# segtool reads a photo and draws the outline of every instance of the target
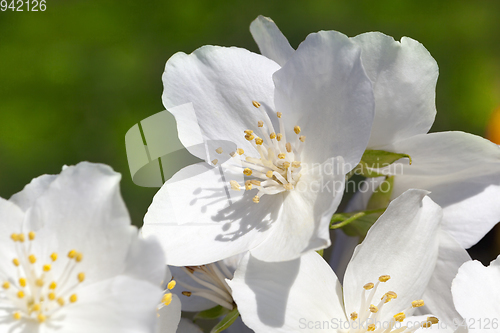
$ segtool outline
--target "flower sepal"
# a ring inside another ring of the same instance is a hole
[[[380,172],[379,170],[386,167],[403,158],[409,158],[409,163],[411,166],[412,160],[409,154],[401,153],[397,153],[381,150],[376,150],[366,149],[359,163],[350,173],[350,175],[357,174],[369,178],[375,177],[386,176],[385,172]]]
[[[214,326],[210,332],[211,333],[218,333],[223,331],[230,327],[240,315],[237,307],[236,306],[233,310],[229,311],[225,317],[215,326]]]
[[[216,306],[211,308],[203,311],[198,312],[194,317],[193,320],[195,321],[199,319],[206,319],[208,320],[217,319],[227,314],[231,311],[226,308],[221,306],[222,305],[218,305]]]

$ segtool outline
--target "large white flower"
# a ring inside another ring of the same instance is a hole
[[[427,192],[419,190],[409,190],[390,204],[388,209],[372,227],[364,241],[357,248],[348,266],[343,286],[343,290],[336,276],[327,263],[317,253],[309,253],[293,261],[277,263],[262,262],[249,255],[242,259],[237,269],[233,280],[228,282],[231,288],[244,322],[257,332],[364,332],[368,331],[383,332],[413,332],[413,330],[396,329],[399,322],[412,315],[416,307],[422,306],[424,302],[420,299],[432,275],[438,257],[439,245],[438,233],[442,213],[440,207],[425,196]],[[365,329],[356,330],[354,321],[365,324]],[[420,323],[411,327],[418,330]],[[366,322],[369,318],[375,322]],[[334,326],[343,324],[351,326]]]
[[[500,219],[500,206],[492,198],[500,195],[500,149],[492,143],[480,137],[460,132],[427,133],[431,127],[436,114],[435,103],[435,90],[438,73],[438,65],[422,44],[405,36],[399,42],[381,33],[369,32],[349,39],[362,49],[361,58],[364,67],[373,84],[375,99],[375,114],[369,142],[367,148],[407,154],[412,157],[412,164],[401,163],[399,168],[391,169],[396,175],[394,182],[393,199],[410,188],[421,188],[431,191],[430,197],[443,208],[443,229],[452,235],[465,249],[478,242]],[[261,16],[251,24],[251,32],[263,55],[278,62],[282,66],[291,59],[294,51],[272,20]]]
[[[152,239],[142,239],[138,237],[136,228],[131,226],[128,213],[119,193],[120,175],[103,165],[83,163],[73,167],[65,167],[60,175],[38,177],[9,200],[0,199],[0,277],[1,281],[0,298],[0,332],[50,332],[95,333],[154,332],[156,323],[156,307],[161,297],[160,284],[164,277],[164,255],[158,243]],[[175,330],[180,317],[179,308],[170,325]]]
[[[205,46],[190,54],[178,53],[168,60],[163,77],[164,87],[163,100],[165,107],[177,118],[179,139],[189,151],[207,162],[183,168],[167,182],[156,195],[145,217],[144,233],[159,236],[168,255],[168,265],[193,266],[214,262],[250,250],[255,257],[268,261],[290,260],[302,254],[329,246],[329,221],[341,198],[345,173],[358,163],[368,141],[373,115],[373,96],[370,83],[360,62],[359,48],[343,34],[330,31],[310,34],[283,68],[270,59],[243,49]]]

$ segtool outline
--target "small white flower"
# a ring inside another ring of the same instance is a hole
[[[0,199],[0,332],[52,332],[95,333],[154,332],[156,324],[156,307],[161,297],[160,283],[164,276],[164,256],[159,244],[151,239],[144,240],[138,237],[136,228],[131,226],[127,211],[119,193],[119,175],[106,166],[87,163],[81,163],[73,167],[67,167],[57,176],[42,176],[37,178],[9,200]],[[170,325],[175,331],[180,315],[178,310]]]
[[[250,250],[254,256],[267,261],[291,260],[305,253],[330,246],[329,221],[342,196],[345,173],[358,163],[368,141],[372,121],[373,99],[370,81],[366,76],[359,59],[359,50],[345,35],[331,31],[310,34],[283,68],[270,59],[243,49],[205,46],[190,54],[178,53],[168,60],[163,77],[164,87],[163,104],[177,118],[179,139],[191,153],[206,161],[182,169],[167,182],[156,195],[145,217],[144,233],[159,236],[168,255],[168,264],[178,266],[195,266],[214,262]]]
[[[425,196],[427,192],[418,190],[409,190],[392,202],[387,210],[369,231],[366,238],[357,248],[348,266],[343,287],[327,263],[317,253],[309,253],[296,260],[278,263],[262,262],[248,255],[242,259],[232,280],[228,282],[233,291],[233,295],[244,323],[257,332],[341,332],[346,333],[374,331],[379,332],[413,332],[422,326],[429,326],[437,322],[436,318],[420,320],[418,325],[404,327],[403,320],[409,318],[416,309],[423,306],[422,295],[433,272],[438,255],[438,238],[441,210],[432,200]],[[364,324],[365,329],[359,329],[359,324]]]

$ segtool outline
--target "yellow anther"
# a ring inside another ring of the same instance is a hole
[[[34,240],[36,235],[34,231],[30,231],[28,234],[29,240],[32,241]]]
[[[301,142],[305,142],[306,136],[303,136],[303,135],[299,137],[299,139]]]
[[[75,258],[76,254],[77,256],[77,251],[75,250],[70,250],[68,253],[68,258],[72,259]]]
[[[230,183],[231,189],[238,191],[242,190],[240,188],[240,186],[238,182],[234,180],[231,180]]]
[[[244,150],[240,148],[239,148],[235,151],[240,155],[244,154]]]
[[[222,154],[223,152],[223,151],[222,147],[220,147],[215,150],[218,154]]]
[[[245,188],[246,190],[250,190],[252,189],[252,185],[250,181],[246,181],[245,184]]]
[[[25,295],[23,291],[18,291],[17,293],[17,297],[21,299],[24,298]]]
[[[285,153],[280,153],[279,155],[278,153],[278,158],[281,159],[285,159],[286,155]]]
[[[243,171],[244,175],[249,176],[253,175],[252,174],[252,170],[248,168],[245,168]]]
[[[85,273],[81,272],[77,275],[78,280],[80,283],[84,281],[85,279]]]
[[[40,278],[35,281],[36,286],[41,287],[45,284],[44,283],[43,279]]]
[[[275,139],[276,137],[276,133],[272,132],[270,135],[270,139]]]
[[[253,133],[253,130],[245,130],[244,133],[250,135]]]
[[[40,310],[41,307],[40,304],[34,304],[32,307],[32,311],[36,312]]]
[[[281,141],[283,136],[281,133],[278,133],[276,137],[277,141]]]
[[[260,198],[257,196],[256,196],[251,200],[255,203],[259,203],[260,202]]]
[[[190,297],[192,293],[188,291],[182,291],[181,293],[185,296]]]
[[[273,176],[273,171],[270,170],[266,172],[266,176],[269,178],[272,178]]]
[[[427,317],[426,321],[431,323],[432,324],[438,324],[439,322],[438,318],[434,317]]]
[[[170,293],[168,293],[164,295],[161,302],[166,306],[167,306],[171,303],[172,299],[172,294]]]
[[[62,299],[61,297],[57,299],[57,303],[61,306],[64,306],[65,302],[63,298]]]
[[[371,324],[367,326],[367,331],[375,331],[376,327],[375,324]]]
[[[53,290],[57,288],[57,283],[54,281],[52,281],[49,286],[50,287],[48,288]]]
[[[259,137],[258,136],[255,140],[255,143],[258,145],[262,145],[263,143],[263,139]]]
[[[6,281],[6,283],[5,281],[2,285],[2,288],[7,290],[8,289],[10,288],[10,283]]]
[[[12,234],[10,235],[12,236],[10,236],[13,241],[15,242],[19,240],[19,238],[18,234],[14,233]]]
[[[356,312],[352,312],[350,315],[351,320],[356,320],[358,318],[358,314]]]
[[[389,291],[381,297],[381,300],[384,300],[384,303],[388,303],[389,302],[393,299],[395,299],[397,298],[397,294],[395,292],[391,291]]]
[[[32,264],[36,263],[37,259],[35,255],[31,254],[32,255],[29,255],[28,259],[31,264]]]
[[[299,161],[293,161],[292,163],[292,167],[295,168],[299,168],[301,166],[301,162]]]
[[[373,288],[374,286],[374,284],[370,282],[370,283],[365,284],[363,287],[365,290],[369,290]]]
[[[44,323],[46,320],[46,316],[42,314],[39,314],[37,317],[38,322],[40,323]]]
[[[375,313],[379,312],[378,311],[378,307],[372,304],[369,306],[369,308],[370,312]]]
[[[20,264],[19,259],[15,258],[12,260],[12,261],[15,266],[19,266]]]
[[[251,141],[256,137],[252,134],[246,134],[245,137],[246,140]]]
[[[284,185],[284,188],[289,191],[292,190],[294,189],[292,188],[294,188],[292,184],[288,183],[289,184]]]
[[[262,105],[260,103],[256,101],[252,101],[253,106],[257,108],[258,108]]]
[[[175,280],[171,280],[167,285],[167,289],[171,290],[176,286],[176,282]]]
[[[16,320],[20,320],[21,318],[21,314],[20,312],[17,312],[13,313],[13,319]]]
[[[83,254],[79,252],[78,252],[75,258],[76,262],[81,262],[83,258]]]
[[[294,132],[297,134],[299,134],[301,132],[301,128],[299,126],[295,126],[294,128]]]
[[[49,264],[47,264],[43,266],[43,271],[45,272],[49,272],[51,269],[51,265]]]
[[[395,315],[394,314],[394,319],[398,322],[403,322],[406,317],[406,315],[402,312],[400,313],[399,313]]]
[[[282,117],[282,113],[281,112],[277,112],[277,117],[280,118]]]
[[[387,282],[390,278],[390,276],[388,275],[383,275],[379,277],[379,281],[382,282]]]
[[[26,285],[26,279],[24,278],[20,278],[19,281],[19,283],[21,287],[25,287]]]
[[[18,234],[18,241],[22,243],[23,242],[25,241],[25,235],[21,233],[22,234]]]
[[[69,299],[69,300],[71,303],[75,303],[78,299],[77,295],[76,294],[72,294]]]
[[[260,181],[253,179],[248,181],[250,182],[249,183],[256,186],[261,186],[261,181]]]
[[[55,252],[51,254],[50,257],[54,263],[56,261],[58,257],[57,252],[56,254]]]
[[[289,153],[292,152],[292,147],[290,142],[287,142],[285,146],[288,153],[289,151]]]
[[[263,121],[258,121],[258,127],[263,127],[264,123]]]
[[[417,307],[421,307],[425,305],[424,301],[422,300],[416,300],[411,303],[413,308]]]
[[[50,292],[48,295],[49,300],[53,301],[54,300],[56,299],[56,294],[54,292]]]
[[[290,167],[290,163],[286,161],[283,163],[283,168],[288,169]]]
[[[213,165],[217,165],[218,161],[218,159],[215,159],[211,161]]]

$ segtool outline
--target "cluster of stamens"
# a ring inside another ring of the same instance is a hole
[[[411,316],[415,308],[424,306],[424,300],[414,300],[409,307],[391,317],[389,320],[383,321],[384,318],[380,318],[380,312],[384,305],[392,300],[397,298],[397,293],[390,291],[385,293],[376,305],[372,304],[375,294],[380,283],[385,283],[390,279],[390,275],[382,275],[375,284],[370,282],[363,286],[363,291],[359,313],[353,311],[350,315],[350,328],[349,333],[361,333],[365,332],[384,333],[412,333],[421,328],[428,328],[438,323],[438,319],[434,317],[428,317],[426,321],[419,322],[420,325],[412,327],[397,325],[397,323],[402,323],[406,318],[406,316]],[[366,295],[367,291],[370,294]]]
[[[202,288],[193,286],[183,281],[178,280],[177,283],[188,290],[182,292],[183,295],[189,297],[199,296],[212,301],[230,310],[232,310],[234,306],[231,289],[225,279],[232,279],[233,275],[231,272],[223,262],[218,262],[201,266],[188,266],[182,268],[192,280],[204,287]]]
[[[45,262],[40,266],[39,259],[32,252],[32,244],[35,240],[36,236],[35,232],[31,231],[27,233],[15,233],[10,236],[18,256],[11,260],[17,271],[16,276],[0,276],[4,281],[0,290],[0,305],[9,312],[14,320],[28,319],[40,323],[44,323],[49,319],[61,308],[78,301],[78,296],[74,291],[85,279],[85,273],[79,272],[72,278],[75,268],[83,259],[83,254],[72,249],[67,255],[68,262],[57,279],[53,273],[52,265],[59,259],[59,255],[54,251],[48,258],[44,258]]]
[[[249,129],[244,131],[245,139],[251,143],[259,154],[259,157],[250,156],[246,155],[243,149],[239,148],[234,152],[229,153],[231,157],[239,160],[243,169],[243,174],[248,177],[252,177],[252,179],[247,179],[243,185],[234,180],[230,181],[231,188],[236,191],[257,189],[258,193],[253,197],[253,202],[259,203],[261,197],[266,194],[270,195],[293,190],[300,178],[301,162],[300,156],[304,146],[305,136],[300,135],[301,129],[298,125],[293,128],[296,135],[294,143],[287,141],[284,124],[281,111],[276,113],[279,122],[280,132],[276,133],[272,123],[267,113],[258,101],[253,101],[253,106],[261,111],[264,120],[258,121],[257,126],[262,137],[259,137],[254,131]],[[219,154],[223,154],[223,149],[219,147],[215,150]],[[215,159],[211,162],[215,164],[219,161]]]

